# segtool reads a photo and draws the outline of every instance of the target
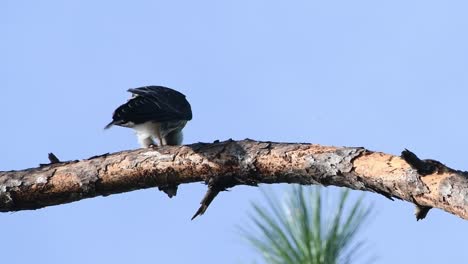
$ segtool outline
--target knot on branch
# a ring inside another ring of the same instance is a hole
[[[43,167],[49,165],[61,163],[61,162],[56,155],[51,152],[52,153],[48,153],[48,158],[50,163],[46,164],[42,164],[44,163],[39,164],[40,167]]]
[[[415,154],[407,149],[406,148],[403,152],[402,150],[401,156],[407,163],[421,175],[424,176],[431,174],[435,172],[437,168],[430,160],[422,160]]]
[[[428,159],[422,160],[415,154],[407,149],[406,149],[401,153],[401,157],[414,169],[417,170],[418,174],[422,176],[429,175],[435,173],[441,173],[450,171],[454,171],[440,162],[433,160]],[[413,196],[413,202],[415,206],[415,216],[417,221],[421,220],[425,218],[432,207],[418,204]]]
[[[214,199],[220,192],[225,191],[229,188],[242,184],[244,185],[257,186],[257,181],[250,179],[246,179],[230,175],[218,175],[208,178],[205,182],[208,186],[208,190],[200,203],[201,205],[191,219],[192,220],[198,216],[204,214],[211,203]]]

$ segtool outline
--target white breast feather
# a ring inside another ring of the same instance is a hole
[[[157,137],[157,132],[159,128],[159,123],[151,122],[153,121],[149,121],[141,124],[136,124],[132,127],[136,132],[139,135],[149,137]]]
[[[132,127],[135,131],[139,142],[142,147],[148,147],[152,144],[154,144],[153,139],[154,138],[158,138],[158,131],[160,127],[160,125],[161,124],[149,121],[141,124],[136,124]]]

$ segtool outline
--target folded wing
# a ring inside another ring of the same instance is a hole
[[[118,107],[114,112],[113,117],[113,121],[106,126],[106,129],[113,125],[128,126],[144,123],[149,121],[158,122],[164,122],[182,120],[191,120],[192,116],[191,107],[183,94],[170,88],[159,86],[148,86],[140,88],[130,89],[128,91],[136,95],[126,103]]]

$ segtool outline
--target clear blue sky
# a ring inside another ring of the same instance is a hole
[[[96,154],[138,148],[133,131],[124,128],[102,129],[110,119],[113,110],[129,96],[125,89],[146,85],[164,85],[175,88],[186,94],[192,105],[194,118],[186,127],[185,143],[250,138],[261,140],[315,143],[342,146],[360,146],[397,155],[404,148],[409,148],[422,157],[438,159],[457,169],[468,170],[467,158],[468,36],[468,1],[410,1],[277,1],[273,0],[199,1],[39,1],[7,0],[0,3],[0,91],[2,122],[0,145],[0,170],[24,169],[47,161],[47,152],[54,152],[62,160],[86,158]],[[236,226],[246,223],[251,201],[261,199],[259,189],[239,186],[217,198],[204,217],[189,221],[205,191],[201,183],[180,186],[178,197],[171,199],[154,189],[103,197],[32,211],[0,214],[2,263],[251,263],[257,254],[237,235]],[[468,223],[441,210],[432,210],[425,221],[415,222],[412,204],[391,201],[374,194],[367,194],[366,200],[376,208],[375,218],[363,233],[369,243],[369,251],[379,256],[378,263],[461,263],[468,258],[466,243]]]

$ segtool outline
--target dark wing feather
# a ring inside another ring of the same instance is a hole
[[[105,128],[107,128],[113,125],[122,125],[129,122],[136,124],[138,124],[150,121],[162,122],[180,120],[191,120],[192,116],[191,107],[183,94],[170,88],[159,86],[148,86],[140,88],[130,89],[128,91],[138,96],[131,99],[126,103],[118,107],[113,114],[113,121]]]

